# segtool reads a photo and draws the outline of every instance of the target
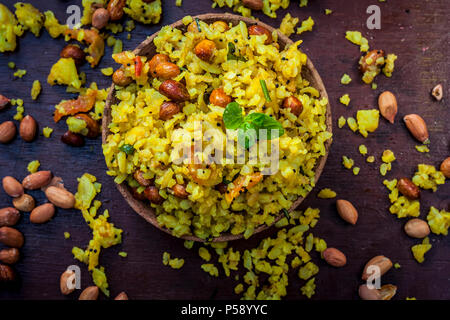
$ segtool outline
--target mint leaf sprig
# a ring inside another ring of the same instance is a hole
[[[267,140],[269,140],[280,137],[284,134],[284,130],[281,124],[273,118],[263,113],[252,113],[245,116],[244,117],[242,107],[236,102],[231,102],[226,107],[223,114],[223,119],[226,129],[238,129],[238,140],[244,141],[244,147],[249,148],[258,140],[260,139],[260,134],[259,130],[263,129],[267,130]],[[272,130],[276,130],[275,135],[272,135]]]

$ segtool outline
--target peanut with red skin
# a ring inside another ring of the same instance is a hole
[[[223,88],[217,88],[212,91],[210,96],[209,98],[209,102],[214,105],[224,108],[230,103],[232,102],[232,98],[226,94]]]
[[[266,39],[264,43],[267,45],[271,43],[273,41],[271,32],[269,30],[262,26],[257,25],[253,25],[248,28],[248,34],[251,35],[258,35],[256,36],[262,35],[266,35]]]

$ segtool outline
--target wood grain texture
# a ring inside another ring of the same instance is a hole
[[[327,164],[317,187],[299,208],[316,207],[321,209],[321,220],[312,233],[325,239],[329,245],[340,249],[347,255],[348,265],[340,270],[327,266],[324,261],[314,257],[321,270],[316,279],[317,289],[313,299],[356,299],[362,268],[371,257],[382,254],[401,264],[401,269],[389,271],[382,279],[382,283],[392,283],[398,286],[397,299],[414,296],[420,299],[450,299],[450,242],[448,237],[431,235],[432,249],[427,253],[425,263],[419,264],[413,260],[410,247],[419,242],[406,236],[402,229],[405,222],[389,214],[387,193],[378,170],[382,151],[388,148],[394,151],[397,159],[386,178],[391,179],[414,174],[418,162],[437,165],[449,155],[449,66],[447,55],[449,51],[448,18],[450,12],[446,1],[399,0],[379,4],[382,15],[382,29],[369,31],[365,28],[366,8],[374,1],[362,0],[343,6],[343,1],[311,0],[308,7],[300,8],[295,0],[287,10],[280,10],[275,20],[260,14],[254,15],[276,28],[287,11],[303,20],[312,15],[316,23],[313,32],[302,34],[303,49],[313,60],[327,88],[335,120],[341,115],[352,116],[362,107],[376,107],[377,96],[384,90],[390,90],[397,96],[399,111],[394,126],[382,119],[378,130],[365,139],[346,128],[338,129],[334,123],[334,141]],[[123,244],[103,251],[100,261],[108,275],[112,296],[124,290],[133,299],[237,299],[232,289],[236,283],[232,278],[212,278],[200,269],[201,261],[195,250],[189,251],[183,247],[183,242],[152,227],[130,209],[115,187],[111,178],[106,175],[100,140],[88,140],[85,148],[73,149],[58,141],[67,128],[64,122],[54,124],[51,116],[55,105],[62,99],[73,98],[63,87],[49,87],[45,79],[65,43],[63,39],[52,40],[45,31],[38,39],[28,32],[14,53],[0,54],[0,93],[12,98],[24,98],[26,112],[38,121],[40,129],[48,125],[56,130],[49,140],[40,135],[34,143],[27,143],[17,138],[9,145],[0,145],[0,176],[13,175],[20,180],[26,176],[26,165],[30,160],[40,159],[42,169],[48,169],[62,177],[69,190],[76,191],[76,178],[87,172],[95,174],[104,185],[100,198],[111,213],[111,221],[125,230]],[[77,299],[78,293],[64,298],[59,292],[59,277],[68,265],[79,264],[82,270],[82,287],[92,285],[87,269],[72,258],[71,246],[85,247],[92,234],[79,213],[74,210],[58,210],[53,220],[45,225],[31,225],[28,214],[24,214],[18,226],[26,238],[21,260],[16,267],[21,281],[10,287],[0,289],[0,299]],[[368,39],[372,48],[382,48],[399,56],[393,77],[389,79],[381,75],[376,80],[378,90],[362,84],[357,67],[359,49],[344,39],[345,30],[361,30]],[[172,23],[188,14],[231,12],[225,9],[210,9],[211,0],[184,1],[182,8],[175,7],[173,0],[164,1],[162,23],[150,27],[138,24],[129,42],[125,32],[119,36],[124,42],[124,49],[132,49],[163,25]],[[414,148],[416,144],[400,120],[407,113],[419,113],[428,124],[432,143],[429,154],[418,153]],[[359,211],[360,217],[356,226],[347,225],[338,217],[333,200],[316,199],[316,193],[323,187],[332,187],[340,198],[349,199]],[[448,182],[435,193],[423,191],[421,203],[421,217],[425,218],[430,206],[450,209],[450,188]],[[66,20],[66,6],[82,1],[39,1],[36,5],[41,11],[52,9],[60,20]],[[186,263],[182,270],[173,270],[162,265],[161,258],[164,251],[185,259]],[[276,229],[270,229],[246,241],[232,242],[238,250],[254,247],[262,238],[275,235]],[[304,299],[299,290],[303,283],[292,271],[286,299]],[[85,65],[80,69],[86,72],[88,81],[96,81],[102,89],[109,86],[111,80]],[[358,176],[343,168],[341,162],[342,154],[351,157],[362,170]],[[14,79],[6,65],[8,61],[14,61],[18,67],[29,71],[23,79]],[[444,100],[438,104],[430,96],[430,89],[439,82],[445,87]],[[367,164],[356,149],[363,142],[377,159],[374,164]],[[30,99],[31,82],[38,78],[43,85],[43,91],[36,103]],[[16,111],[11,106],[0,112],[0,122],[10,120]],[[111,48],[107,48],[100,67],[115,66],[111,58]],[[338,103],[338,98],[348,92],[352,100],[348,108]],[[2,207],[11,205],[11,199],[0,190],[0,202]],[[343,73],[348,73],[354,80],[344,87],[339,81]],[[39,205],[45,201],[43,193],[32,191]],[[129,253],[125,260],[116,255],[121,250]],[[331,16],[324,15],[325,7],[334,10]],[[63,231],[72,233],[71,239],[64,240]],[[1,1],[12,9],[14,1]]]

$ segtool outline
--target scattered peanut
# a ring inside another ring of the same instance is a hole
[[[159,88],[159,92],[167,97],[172,100],[178,102],[182,102],[190,99],[190,96],[188,91],[185,86],[181,83],[177,81],[169,79],[167,80],[166,80],[161,84]]]
[[[379,291],[375,288],[370,288],[365,284],[359,286],[359,290],[358,291],[359,295],[362,300],[381,300],[381,295]]]
[[[0,264],[0,283],[3,282],[10,282],[15,280],[15,273],[13,269],[10,266],[6,265]]]
[[[185,185],[175,184],[172,188],[174,195],[179,198],[184,199],[188,198],[189,194],[190,193],[187,193]]]
[[[209,98],[209,102],[214,105],[216,105],[225,108],[228,104],[232,102],[232,98],[226,94],[223,88],[217,88],[212,91],[211,94]]]
[[[156,76],[156,69],[158,65],[164,62],[169,62],[169,58],[167,55],[163,54],[155,54],[152,58],[148,63],[149,67],[149,70],[152,76]]]
[[[20,197],[24,192],[23,186],[14,178],[10,176],[7,176],[3,178],[2,182],[3,188],[8,195],[12,197]]]
[[[429,235],[430,231],[430,227],[429,227],[427,222],[423,220],[416,218],[412,218],[414,219],[411,219],[405,224],[404,229],[407,235],[414,238],[424,238]]]
[[[1,124],[0,125],[0,143],[5,144],[11,142],[14,138],[16,134],[17,130],[14,123],[11,121],[6,121]]]
[[[161,204],[164,200],[160,194],[159,195],[159,190],[154,186],[149,186],[144,190],[144,194],[147,199],[151,202],[155,204]]]
[[[385,54],[383,50],[370,50],[364,57],[359,67],[361,72],[364,73],[368,71],[372,68],[376,67],[376,60],[385,56]]]
[[[55,205],[56,206],[64,209],[68,209],[73,208],[73,207],[75,203],[75,198],[73,194],[68,191],[64,189],[52,186],[51,186],[46,189],[45,194],[49,201]]]
[[[262,26],[257,25],[253,25],[248,28],[248,34],[250,35],[254,35],[258,36],[262,35],[266,35],[266,39],[264,43],[267,45],[271,43],[272,41],[272,36],[269,30]]]
[[[124,292],[122,292],[118,294],[114,299],[115,300],[129,300],[129,299],[126,293]]]
[[[429,143],[429,136],[426,124],[422,117],[416,114],[408,114],[410,115],[406,115],[403,119],[408,129],[413,136],[419,141],[425,144]]]
[[[16,224],[20,218],[20,214],[18,210],[12,207],[8,207],[6,208],[0,209],[0,227],[7,226],[12,226]]]
[[[124,87],[128,85],[132,82],[132,78],[125,75],[125,73],[123,69],[121,67],[114,72],[112,76],[112,80],[115,84],[119,86]]]
[[[323,257],[328,264],[335,267],[342,267],[346,265],[347,260],[345,254],[343,253],[339,250],[335,248],[330,247],[323,251]]]
[[[168,101],[170,102],[165,101],[160,107],[159,118],[166,121],[167,120],[171,119],[174,115],[180,112],[181,110],[180,106],[177,103]]]
[[[393,93],[389,91],[384,91],[386,92],[381,93],[378,99],[378,103],[380,112],[383,117],[391,123],[394,123],[394,119],[398,111],[398,106],[396,98],[394,94]]]
[[[448,157],[441,163],[440,168],[440,170],[444,175],[446,178],[450,178],[450,157]]]
[[[395,295],[397,290],[397,286],[391,284],[387,284],[382,286],[380,287],[382,288],[378,289],[378,290],[380,294],[381,300],[391,300],[391,298]]]
[[[263,6],[263,0],[243,0],[242,3],[244,6],[249,8],[253,10],[262,10]]]
[[[70,270],[67,270],[61,275],[60,280],[60,288],[61,292],[63,295],[67,295],[71,293],[75,290],[76,279],[74,271]]]
[[[52,178],[52,174],[51,171],[38,171],[25,177],[22,182],[22,186],[26,189],[30,190],[34,190],[39,189],[47,185],[51,182]]]
[[[376,266],[379,268],[380,272],[380,277],[386,273],[393,265],[390,259],[384,256],[380,255],[381,256],[376,256],[369,260],[365,266],[364,269],[362,276],[362,280],[367,280],[372,273],[367,273],[369,272],[368,268],[371,266]]]
[[[90,286],[83,290],[79,297],[79,300],[97,300],[99,295],[99,288],[96,286]]]
[[[336,201],[337,210],[340,217],[345,221],[353,225],[355,225],[357,221],[358,217],[358,213],[356,209],[349,201],[341,199],[340,199]]]
[[[10,227],[5,226],[0,228],[0,242],[9,247],[17,248],[21,248],[22,247],[24,243],[24,239],[23,234],[19,231],[15,229]]]
[[[151,185],[151,181],[150,180],[143,177],[143,172],[139,170],[135,172],[133,176],[134,176],[134,178],[141,186],[145,186],[146,187]]]
[[[11,264],[16,264],[20,257],[20,253],[18,249],[16,248],[8,248],[6,249],[0,250],[0,261],[6,264],[13,265]]]
[[[99,8],[95,10],[92,16],[92,26],[100,30],[106,26],[110,18],[110,14],[109,11],[104,8]]]
[[[30,220],[32,223],[39,224],[47,222],[53,217],[55,213],[55,209],[54,205],[50,203],[46,203],[46,204],[41,205],[32,210],[32,211],[30,215]]]
[[[111,22],[112,21],[116,21],[121,19],[124,13],[123,8],[124,8],[126,4],[126,0],[110,0],[107,6],[107,9],[110,15]]]
[[[224,32],[230,29],[227,23],[223,21],[219,20],[220,21],[216,21],[212,24],[212,28],[215,29],[220,30],[218,31]]]
[[[406,197],[413,200],[418,199],[420,196],[420,189],[408,178],[402,178],[398,180],[397,184],[397,188],[398,188],[400,193],[404,195]]]
[[[27,142],[32,142],[34,139],[36,135],[37,127],[37,123],[33,117],[29,115],[26,115],[20,123],[19,132],[20,135],[23,140]]]
[[[303,106],[300,100],[293,96],[289,96],[284,99],[282,104],[283,108],[289,109],[291,110],[290,112],[298,117],[302,112],[303,110]]]
[[[176,64],[166,61],[164,61],[156,65],[155,71],[155,75],[159,78],[164,80],[174,78],[180,74],[180,69]]]
[[[81,147],[83,146],[85,142],[83,136],[79,134],[75,133],[70,132],[72,131],[68,131],[61,137],[61,141],[66,144],[75,147]]]
[[[10,99],[0,94],[0,110],[2,110],[10,101]]]
[[[61,58],[72,58],[74,61],[76,65],[82,65],[85,61],[85,57],[86,55],[84,51],[79,47],[75,45],[69,44],[64,47],[60,54]]]
[[[197,44],[194,49],[196,56],[202,60],[206,61],[210,61],[212,58],[215,52],[216,48],[216,46],[214,42],[210,40],[204,39]]]
[[[20,211],[25,212],[30,212],[34,209],[35,205],[35,201],[33,197],[27,194],[24,194],[21,196],[13,199],[13,203],[14,207]]]
[[[443,97],[443,88],[441,84],[438,84],[433,88],[431,93],[434,98],[438,101],[441,101]]]

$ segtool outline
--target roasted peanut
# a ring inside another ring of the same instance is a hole
[[[84,144],[85,143],[84,138],[82,135],[76,133],[70,132],[72,131],[68,131],[62,136],[61,137],[61,141],[66,144],[75,147],[82,147]]]
[[[446,178],[450,178],[450,157],[448,157],[442,162],[440,166],[440,170],[444,175]]]
[[[79,300],[97,300],[99,295],[99,288],[96,286],[90,286],[83,290],[79,297]]]
[[[46,189],[45,194],[48,200],[56,206],[60,208],[67,209],[73,208],[73,207],[75,203],[75,199],[74,195],[65,189],[56,187],[55,186],[51,186]]]
[[[139,193],[137,190],[137,188],[131,188],[131,193],[134,198],[138,200],[143,201],[147,199],[144,194],[144,192]]]
[[[209,101],[211,104],[225,108],[228,104],[232,102],[232,98],[228,95],[227,95],[223,89],[224,88],[217,88],[212,91],[210,97],[209,96]]]
[[[173,78],[179,75],[180,73],[180,69],[176,64],[169,62],[165,61],[158,64],[155,69],[155,75],[159,78],[164,80]]]
[[[378,290],[380,294],[381,300],[391,300],[392,297],[396,294],[397,286],[391,284],[388,284],[381,286],[381,288],[379,289]]]
[[[206,61],[210,61],[212,58],[215,52],[216,48],[216,46],[214,42],[210,40],[204,39],[197,44],[194,49],[194,52],[198,58],[199,57],[202,60]]]
[[[425,122],[423,118],[416,114],[408,114],[410,115],[406,115],[403,119],[408,129],[413,136],[419,141],[425,144],[429,143],[429,136],[426,123]]]
[[[60,288],[61,292],[63,295],[67,295],[71,293],[75,290],[76,280],[76,279],[74,271],[67,269],[69,270],[64,271],[60,277]]]
[[[10,176],[7,176],[3,178],[2,183],[4,191],[10,196],[13,197],[19,197],[24,194],[24,189],[22,185],[14,178]]]
[[[155,204],[161,204],[164,200],[160,194],[158,188],[154,186],[149,186],[144,190],[144,194],[147,199],[151,202]]]
[[[7,207],[7,208],[0,209],[0,227],[7,226],[12,226],[16,224],[20,218],[20,214],[18,210],[15,208],[11,207]]]
[[[398,180],[397,184],[397,188],[398,188],[400,193],[404,195],[406,197],[413,200],[418,199],[420,196],[420,189],[408,178],[402,178]]]
[[[349,223],[353,225],[355,225],[357,221],[358,217],[358,213],[355,207],[349,201],[341,199],[340,199],[336,201],[336,205],[339,216],[344,220]]]
[[[92,26],[100,30],[106,26],[110,18],[110,14],[109,11],[104,8],[99,8],[95,10],[92,16]]]
[[[75,62],[76,65],[82,65],[85,61],[85,57],[86,55],[84,51],[79,47],[75,45],[70,44],[65,46],[62,50],[60,54],[61,58],[72,58]]]
[[[16,134],[17,130],[14,123],[11,121],[6,121],[1,124],[0,125],[0,143],[5,144],[11,142],[14,138]]]
[[[0,250],[0,261],[7,264],[14,264],[18,261],[20,257],[20,253],[18,249],[16,248],[10,248],[6,249]]]
[[[303,110],[303,106],[300,100],[293,96],[289,96],[284,99],[282,104],[283,108],[290,109],[292,114],[296,115],[297,117],[301,114]]]
[[[116,21],[121,19],[124,13],[124,11],[123,10],[126,4],[126,0],[110,0],[107,6],[107,9],[110,15],[110,20],[112,21]]]
[[[135,180],[142,186],[144,186],[146,187],[151,185],[151,180],[149,179],[144,178],[143,174],[145,174],[142,171],[138,170],[139,171],[135,171],[134,176],[133,174]]]
[[[393,265],[390,259],[384,256],[379,255],[381,256],[376,256],[368,261],[366,265],[365,266],[362,276],[362,280],[367,280],[372,273],[373,272],[372,270],[368,270],[370,266],[376,266],[379,268],[380,272],[380,277],[386,273],[392,266]],[[367,272],[372,272],[370,273]]]
[[[193,21],[188,25],[187,30],[189,32],[194,33],[198,33],[200,32],[198,28],[197,23],[196,21]]]
[[[24,194],[21,196],[13,199],[13,203],[14,207],[20,211],[25,212],[30,212],[34,209],[35,205],[35,201],[33,197],[27,194]]]
[[[443,88],[441,84],[437,84],[432,90],[431,92],[432,96],[438,101],[441,101],[443,97]]]
[[[214,21],[216,22],[212,23],[212,28],[215,29],[220,30],[218,31],[224,32],[230,29],[227,23],[223,21],[219,20],[220,21]]]
[[[13,269],[10,266],[6,265],[0,264],[0,283],[3,282],[10,282],[15,280],[15,273]]]
[[[227,191],[227,185],[224,183],[220,183],[216,185],[215,188],[218,191],[222,194],[225,194]]]
[[[36,135],[37,127],[37,123],[33,117],[29,115],[28,115],[24,117],[20,123],[19,129],[19,133],[22,139],[27,142],[32,142],[34,139]]]
[[[189,194],[186,190],[186,187],[183,185],[179,184],[175,184],[172,188],[172,189],[174,196],[178,197],[179,198],[184,199],[188,198]]]
[[[379,291],[375,288],[370,288],[365,284],[359,286],[359,290],[358,291],[359,295],[362,300],[381,300],[381,295]]]
[[[384,57],[385,54],[383,50],[371,50],[364,56],[361,63],[359,67],[361,72],[364,73],[375,67],[377,59]]]
[[[168,56],[164,54],[155,54],[152,58],[148,63],[149,67],[149,72],[150,70],[151,75],[155,77],[157,75],[156,73],[156,69],[159,64],[166,62],[170,62]]]
[[[97,121],[96,121],[86,114],[81,113],[74,116],[77,119],[82,120],[86,123],[86,127],[88,130],[86,137],[91,138],[96,138],[100,133],[100,127]]]
[[[127,86],[128,85],[132,82],[132,78],[125,75],[124,69],[120,68],[113,73],[112,78],[113,82],[117,85],[123,87]]]
[[[159,88],[159,92],[170,99],[177,102],[181,102],[189,100],[190,98],[189,92],[183,84],[179,82],[174,80],[170,79],[166,80],[161,84]]]
[[[115,300],[129,300],[129,299],[126,293],[124,292],[122,292],[118,294],[114,299]]]
[[[47,222],[53,217],[55,213],[55,209],[54,205],[50,203],[46,203],[46,204],[41,205],[32,210],[32,211],[30,215],[30,220],[32,223],[39,224]]]
[[[342,267],[346,265],[347,260],[345,254],[343,253],[339,250],[335,248],[330,247],[323,251],[323,257],[328,264],[335,267]]]
[[[47,185],[51,182],[52,178],[52,174],[51,171],[39,171],[25,177],[22,182],[22,186],[26,189],[30,190],[34,190],[39,189]]]
[[[177,103],[173,102],[164,102],[160,107],[159,118],[163,120],[168,120],[181,111],[181,109],[179,105]]]
[[[0,94],[0,110],[2,110],[10,101],[10,99]]]
[[[17,248],[21,248],[23,246],[24,242],[24,238],[22,233],[16,229],[9,227],[5,226],[0,228],[0,242],[9,247]]]
[[[397,101],[395,95],[389,91],[384,91],[386,92],[381,93],[378,99],[378,103],[380,112],[383,117],[387,120],[392,123],[394,123],[394,119],[397,113],[398,109]]]
[[[244,6],[249,8],[253,10],[262,10],[263,6],[263,0],[243,0],[242,3]]]
[[[411,219],[405,224],[404,229],[407,235],[414,238],[420,238],[418,239],[424,238],[429,235],[430,231],[430,228],[427,222],[423,220],[416,218],[412,218],[414,219]]]
[[[269,30],[262,26],[257,25],[253,25],[248,28],[248,34],[250,35],[254,35],[258,36],[262,35],[266,35],[266,39],[264,43],[267,45],[271,43],[273,41],[271,32]]]

